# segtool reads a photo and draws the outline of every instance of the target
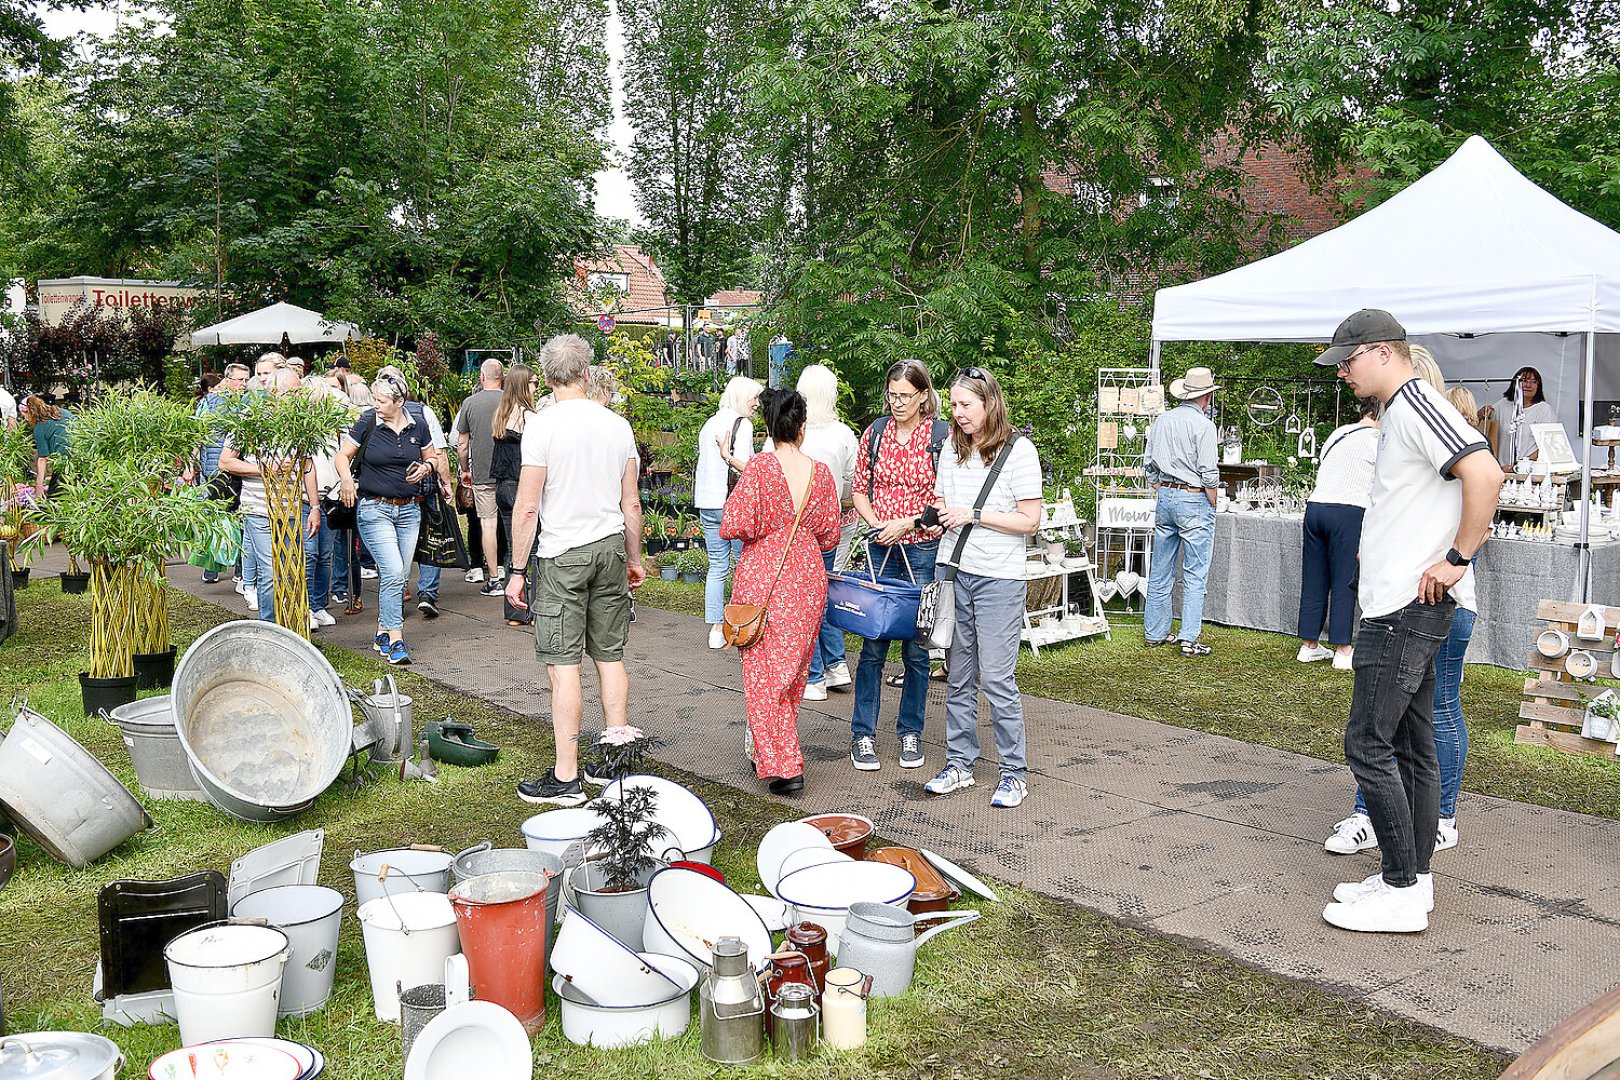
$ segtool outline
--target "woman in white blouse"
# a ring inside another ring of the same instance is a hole
[[[806,399],[808,416],[801,449],[805,455],[828,466],[837,486],[841,509],[846,510],[852,506],[852,488],[859,437],[837,417],[838,378],[835,372],[826,366],[815,364],[804,368],[795,388]],[[825,700],[829,687],[846,687],[853,683],[845,656],[843,632],[827,623],[824,617],[816,647],[812,651],[805,696],[807,700]],[[837,559],[846,550],[855,526],[854,516],[845,513],[839,548],[823,553],[826,567],[831,572]],[[767,439],[766,450],[773,448]]]
[[[708,645],[712,650],[726,647],[722,629],[726,580],[741,553],[742,543],[722,540],[718,532],[726,499],[753,451],[753,418],[763,386],[751,378],[741,376],[730,379],[724,387],[717,412],[701,428],[698,440],[699,456],[694,481],[694,503],[700,518],[709,562],[705,592],[705,617],[710,626]]]
[[[1498,426],[1497,455],[1499,463],[1509,470],[1523,459],[1536,460],[1538,449],[1532,430],[1533,425],[1559,423],[1556,412],[1545,396],[1543,379],[1537,369],[1527,366],[1519,369],[1505,391],[1502,404],[1480,408],[1479,417],[1482,421],[1494,415]]]
[[[1332,431],[1319,454],[1317,480],[1305,508],[1298,632],[1301,643],[1297,659],[1304,664],[1332,657],[1335,669],[1350,670],[1355,625],[1357,558],[1363,518],[1368,505],[1378,446],[1378,401],[1370,398],[1362,402],[1359,422],[1342,426]],[[1324,648],[1319,639],[1326,621],[1331,649]]]

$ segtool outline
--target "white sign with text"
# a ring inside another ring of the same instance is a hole
[[[1153,530],[1156,522],[1156,500],[1149,498],[1104,498],[1097,503],[1097,525],[1102,528]]]

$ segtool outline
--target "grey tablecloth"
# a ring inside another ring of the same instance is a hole
[[[1216,543],[1208,581],[1204,618],[1218,624],[1296,635],[1301,575],[1302,518],[1223,513],[1217,516]],[[1570,546],[1496,540],[1485,547],[1475,567],[1480,611],[1467,657],[1469,662],[1524,669],[1538,629],[1534,614],[1540,599],[1569,599],[1577,570],[1577,550]],[[1593,548],[1594,601],[1611,602],[1620,586],[1620,544],[1604,544]]]

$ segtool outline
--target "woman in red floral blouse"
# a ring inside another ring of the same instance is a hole
[[[796,391],[767,391],[760,396],[761,413],[775,449],[751,458],[724,507],[719,536],[744,542],[732,595],[733,603],[767,604],[767,624],[759,641],[742,652],[746,713],[757,773],[774,794],[795,794],[803,789],[803,760],[797,735],[797,717],[826,600],[828,582],[821,552],[835,548],[841,535],[837,485],[826,466],[807,457],[800,449],[807,413],[805,401]],[[794,520],[802,504],[804,513],[795,530]]]

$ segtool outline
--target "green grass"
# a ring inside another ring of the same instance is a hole
[[[1333,994],[1254,970],[1022,890],[1007,888],[978,924],[940,936],[922,949],[915,988],[903,997],[872,1004],[872,1041],[863,1052],[821,1055],[803,1066],[766,1065],[750,1072],[783,1077],[961,1077],[1006,1076],[1286,1078],[1309,1077],[1494,1077],[1504,1059],[1473,1044],[1348,1002]],[[297,820],[269,827],[234,822],[205,804],[146,802],[158,824],[83,871],[71,871],[23,840],[18,874],[0,895],[0,962],[10,1030],[99,1029],[99,1011],[88,996],[97,943],[95,896],[102,884],[117,877],[154,879],[211,868],[226,872],[232,859],[273,838],[317,825],[328,831],[320,881],[353,896],[348,853],[418,841],[459,848],[484,839],[515,847],[527,809],[511,796],[511,785],[548,761],[552,742],[543,722],[502,711],[406,672],[400,677],[419,721],[454,713],[503,746],[498,762],[482,769],[444,768],[439,786],[383,780],[354,793],[335,787]],[[80,715],[75,675],[85,664],[90,604],[45,580],[21,595],[22,633],[0,648],[0,694],[20,694],[89,747],[130,786],[135,777],[114,729]],[[303,1021],[283,1022],[278,1033],[322,1047],[334,1080],[399,1076],[398,1029],[373,1019],[361,936],[351,907],[345,912],[335,997],[324,1011]],[[674,1044],[614,1052],[582,1050],[563,1040],[551,1000],[546,1028],[534,1041],[537,1075],[705,1077],[716,1073],[699,1055],[696,1026]],[[759,839],[787,809],[751,794],[664,770],[690,784],[711,804],[726,836],[716,863],[743,892],[761,891],[752,858]],[[124,1076],[140,1076],[158,1054],[179,1045],[174,1027],[105,1029],[130,1058]],[[181,646],[228,614],[178,593],[173,602],[174,637]],[[365,686],[382,668],[375,660],[322,645],[346,682]]]
[[[1021,691],[1343,763],[1343,735],[1351,697],[1351,676],[1324,663],[1301,665],[1294,659],[1298,640],[1281,635],[1206,625],[1202,639],[1215,649],[1210,657],[1188,660],[1169,648],[1149,649],[1143,644],[1140,621],[1115,620],[1111,639],[1096,637],[1043,649],[1038,659],[1027,648],[1020,655],[1018,678]],[[1486,665],[1467,665],[1463,685],[1463,705],[1469,737],[1469,754],[1462,785],[1465,791],[1620,820],[1620,762],[1513,743],[1526,674]],[[641,603],[689,614],[702,615],[702,586],[659,581],[657,591],[642,587]],[[854,656],[860,639],[848,638]],[[1346,813],[1353,793],[1346,791]]]

